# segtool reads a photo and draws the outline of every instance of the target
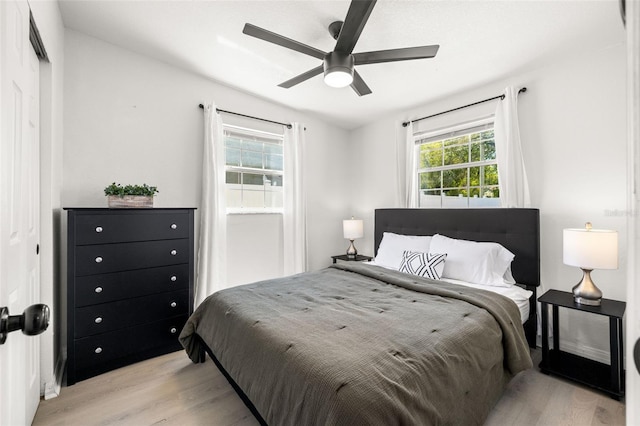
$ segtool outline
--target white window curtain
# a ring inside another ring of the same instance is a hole
[[[405,151],[405,167],[399,169],[400,173],[400,178],[401,180],[404,173],[405,189],[405,194],[403,207],[410,208],[418,208],[417,167],[417,163],[416,148],[415,144],[413,123],[409,122],[405,129],[404,147]]]
[[[199,246],[197,262],[196,293],[195,307],[199,305],[204,299],[216,291],[226,288],[226,247],[227,243],[226,232],[227,228],[226,213],[224,145],[222,120],[216,109],[215,103],[204,105],[204,132],[202,196],[201,195]]]
[[[509,85],[504,92],[505,98],[498,102],[495,114],[495,142],[499,181],[500,196],[502,207],[530,207],[530,198],[529,189],[522,151],[518,121],[517,106],[518,91]]]
[[[284,274],[289,275],[307,271],[306,205],[304,193],[304,153],[305,143],[304,126],[298,123],[293,123],[291,129],[286,129],[284,136],[284,174],[283,178],[284,210],[283,218]]]

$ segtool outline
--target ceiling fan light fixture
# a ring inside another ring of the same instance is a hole
[[[354,66],[354,60],[353,55],[349,55],[334,51],[327,54],[324,59],[324,81],[328,86],[333,87],[340,88],[348,86],[353,82]]]
[[[324,79],[325,83],[330,87],[341,88],[348,86],[353,82],[353,74],[344,70],[334,70],[324,74]]]
[[[374,7],[377,0],[351,0],[345,20],[332,22],[329,26],[329,32],[336,41],[334,51],[327,53],[321,50],[248,23],[244,27],[242,33],[265,41],[309,56],[314,58],[323,60],[323,64],[300,74],[278,85],[283,88],[290,88],[319,75],[324,71],[324,81],[328,86],[342,88],[350,85],[354,92],[359,96],[367,95],[372,93],[360,74],[355,69],[355,65],[362,65],[431,58],[435,57],[440,45],[434,45],[392,49],[353,53],[355,47]]]

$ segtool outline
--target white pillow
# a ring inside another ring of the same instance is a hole
[[[375,260],[376,264],[385,267],[397,270],[399,269],[404,251],[424,252],[425,253],[429,252],[430,242],[433,237],[427,236],[419,236],[401,235],[388,232],[384,232]]]
[[[516,282],[512,274],[511,267],[511,265],[509,265],[506,270],[503,276],[505,282],[509,284],[516,284]]]
[[[410,274],[430,278],[438,281],[441,278],[447,255],[445,254],[435,254],[420,252],[404,251],[399,271]]]
[[[442,276],[444,278],[456,279],[472,283],[504,287],[513,285],[504,280],[504,276],[514,257],[512,253],[498,243],[486,242],[477,242],[450,238],[442,235],[437,234],[432,237],[429,253],[446,253],[447,257]]]

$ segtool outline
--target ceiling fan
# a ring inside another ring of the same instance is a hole
[[[434,58],[440,45],[424,46],[356,53],[352,53],[355,46],[377,0],[352,0],[344,21],[336,21],[330,24],[328,28],[331,35],[337,41],[334,50],[328,53],[248,23],[244,25],[243,33],[322,60],[323,64],[278,85],[284,88],[289,88],[324,72],[324,80],[327,85],[334,87],[345,87],[349,85],[360,97],[373,92],[366,84],[354,67],[359,65],[429,58]]]

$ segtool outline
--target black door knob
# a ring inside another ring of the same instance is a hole
[[[635,365],[639,373],[640,373],[640,339],[638,339],[635,344],[633,354]]]
[[[44,304],[37,304],[27,307],[21,315],[9,315],[9,311],[7,307],[0,307],[0,345],[6,341],[7,334],[13,331],[22,330],[23,334],[31,336],[40,334],[46,330],[49,324],[50,310],[48,306]]]

